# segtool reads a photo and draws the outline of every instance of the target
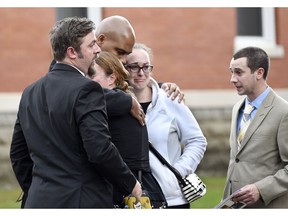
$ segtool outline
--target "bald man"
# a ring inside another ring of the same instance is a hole
[[[117,56],[121,61],[124,65],[126,62],[126,57],[131,53],[136,40],[134,29],[130,23],[126,18],[121,16],[116,15],[114,16],[110,16],[102,20],[98,25],[96,31],[96,41],[101,50],[111,52]],[[184,98],[184,93],[180,91],[180,88],[174,83],[167,82],[169,83],[161,83],[160,87],[167,91],[167,95],[173,100],[178,96],[178,102],[180,103]]]
[[[135,34],[133,28],[127,19],[121,16],[111,16],[102,20],[97,27],[96,32],[96,41],[101,50],[111,52],[117,56],[122,62],[124,65],[126,62],[126,58],[131,52],[136,40]]]

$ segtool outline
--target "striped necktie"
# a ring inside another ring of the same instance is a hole
[[[241,143],[248,128],[251,121],[251,119],[250,115],[252,111],[253,111],[255,107],[249,103],[247,104],[246,104],[243,115],[241,122],[239,131],[237,139],[237,142],[238,152],[241,146]]]

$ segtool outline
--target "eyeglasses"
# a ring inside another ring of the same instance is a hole
[[[139,65],[135,64],[130,64],[132,65],[125,65],[125,68],[130,72],[135,73],[139,73],[142,68],[142,71],[145,73],[149,73],[153,70],[153,66],[151,65],[145,65],[141,67]]]

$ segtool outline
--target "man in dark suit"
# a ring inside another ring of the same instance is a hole
[[[115,146],[111,142],[107,122],[105,98],[101,86],[85,77],[92,62],[100,50],[96,42],[95,31],[95,24],[89,19],[76,17],[63,19],[57,23],[50,33],[50,40],[54,58],[57,62],[49,73],[25,89],[20,102],[11,145],[10,156],[14,172],[19,183],[27,198],[24,208],[112,208],[112,184],[119,189],[122,193],[127,195],[131,193],[139,199],[142,192],[141,186],[122,159]]]

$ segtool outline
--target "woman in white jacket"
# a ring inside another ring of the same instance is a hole
[[[152,144],[167,161],[178,170],[183,177],[189,174],[194,173],[203,156],[207,146],[207,142],[194,116],[187,106],[182,101],[180,104],[168,98],[166,93],[151,76],[152,69],[151,60],[152,56],[151,49],[143,44],[135,43],[132,53],[128,55],[126,67],[130,74],[129,81],[130,85],[134,87],[134,92],[146,115],[145,119],[148,130],[149,139]],[[153,174],[159,183],[167,200],[169,208],[190,208],[190,205],[183,195],[181,189],[175,176],[171,171],[156,158],[154,154],[150,152],[149,156],[151,169]]]

